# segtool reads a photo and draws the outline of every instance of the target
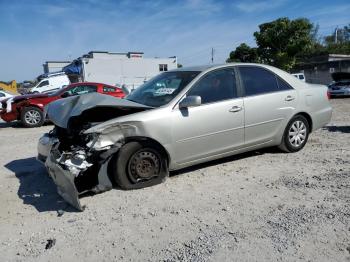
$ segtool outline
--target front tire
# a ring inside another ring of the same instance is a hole
[[[42,126],[44,122],[44,115],[42,111],[39,108],[35,107],[24,107],[21,112],[21,121],[24,126],[29,128]]]
[[[134,189],[138,189],[151,186],[162,183],[165,180],[169,173],[166,160],[159,149],[146,143],[134,142],[129,142],[120,149],[118,153],[111,162],[111,170],[114,180],[119,187],[126,190]]]
[[[290,153],[300,151],[305,145],[308,139],[309,134],[310,132],[310,128],[309,124],[307,120],[304,116],[300,115],[296,115],[298,116],[293,117],[288,124],[284,132],[281,145],[279,147],[282,151]]]

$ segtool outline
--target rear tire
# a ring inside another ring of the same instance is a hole
[[[21,111],[21,121],[24,126],[29,128],[42,126],[44,122],[44,115],[42,111],[39,108],[35,107],[24,107]]]
[[[121,148],[116,156],[111,161],[111,170],[114,180],[119,187],[126,190],[137,189],[151,186],[162,183],[165,180],[169,173],[166,160],[159,149],[146,143],[134,142],[129,142]]]
[[[304,116],[301,115],[297,115],[290,120],[284,132],[281,145],[279,147],[282,151],[290,153],[297,152],[301,150],[305,145],[308,139],[309,134],[310,130],[309,124],[307,120]]]

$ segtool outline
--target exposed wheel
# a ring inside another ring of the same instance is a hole
[[[293,117],[288,124],[284,132],[284,137],[283,135],[281,146],[280,144],[279,148],[286,152],[296,152],[302,149],[305,145],[308,139],[309,134],[310,130],[309,124],[306,118],[300,115],[296,115],[298,116]]]
[[[21,112],[21,121],[24,126],[29,127],[37,127],[41,126],[44,122],[44,117],[43,113],[39,108],[35,107],[24,107]]]
[[[168,175],[167,161],[162,155],[160,150],[155,147],[145,143],[143,144],[139,142],[130,142],[123,146],[115,157],[111,161],[112,166],[111,170],[113,178],[117,185],[124,189],[138,189],[162,183]]]

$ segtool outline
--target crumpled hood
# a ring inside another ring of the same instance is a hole
[[[125,99],[121,99],[110,96],[97,93],[90,93],[88,94],[80,95],[57,100],[48,104],[45,108],[48,118],[56,125],[62,128],[67,128],[70,118],[81,115],[85,111],[94,108],[102,107],[111,108],[117,108],[126,109],[130,108],[137,109],[151,109],[151,107],[133,102]]]

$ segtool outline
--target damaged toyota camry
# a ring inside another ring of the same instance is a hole
[[[78,196],[89,191],[97,193],[111,189],[115,186],[125,189],[137,189],[161,183],[165,180],[170,171],[228,156],[265,147],[276,146],[286,152],[297,152],[304,147],[311,132],[327,124],[330,120],[332,112],[328,99],[327,87],[322,85],[313,85],[302,82],[286,72],[270,66],[255,64],[240,64],[236,63],[217,66],[182,68],[160,74],[137,89],[124,99],[117,99],[104,95],[95,93],[62,99],[49,104],[46,109],[49,118],[55,125],[53,130],[41,137],[38,144],[38,159],[44,162],[50,175],[56,184],[60,195],[69,203],[78,209],[83,210]]]

